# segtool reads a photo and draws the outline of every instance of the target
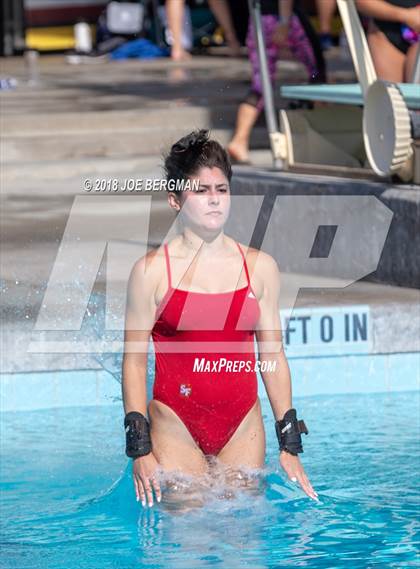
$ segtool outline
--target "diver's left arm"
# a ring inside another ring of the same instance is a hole
[[[260,254],[260,268],[259,273],[263,278],[263,293],[259,301],[261,312],[257,328],[256,335],[258,346],[258,357],[262,369],[261,374],[274,416],[276,421],[282,420],[286,412],[292,408],[292,392],[290,371],[283,347],[279,309],[280,275],[277,263],[268,255]],[[317,500],[317,495],[308,479],[298,456],[282,450],[279,458],[280,464],[290,479],[296,479],[308,496]]]

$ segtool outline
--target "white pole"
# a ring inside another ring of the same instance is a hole
[[[370,85],[376,81],[377,77],[365,35],[361,24],[360,19],[353,0],[337,0],[337,3],[344,28],[356,73],[362,90],[363,96],[365,98]]]
[[[269,76],[266,52],[261,20],[261,4],[260,0],[248,0],[250,15],[252,20],[257,46],[261,79],[263,92],[265,115],[270,141],[273,160],[273,166],[278,169],[282,169],[283,165],[283,161],[281,157],[282,140],[282,136],[279,130],[276,114],[272,87]]]

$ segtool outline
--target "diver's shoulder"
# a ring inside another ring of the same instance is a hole
[[[145,270],[159,255],[163,255],[163,252],[160,252],[161,247],[155,247],[142,256],[137,259],[132,268],[138,271],[141,270]]]
[[[131,272],[131,278],[140,283],[146,284],[146,280],[150,284],[162,277],[162,271],[165,270],[165,266],[163,246],[151,248],[145,255],[138,258],[134,263]]]
[[[278,263],[273,256],[259,249],[248,246],[241,245],[245,250],[245,254],[248,262],[254,266],[258,266],[262,270],[272,271],[276,272],[279,271]]]

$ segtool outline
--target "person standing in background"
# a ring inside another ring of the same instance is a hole
[[[416,0],[356,0],[357,9],[363,14],[371,18],[368,30],[368,43],[378,78],[394,82],[411,82],[419,43],[420,25],[420,3]]]
[[[325,63],[317,36],[301,8],[298,0],[262,0],[261,4],[262,24],[267,56],[270,79],[274,83],[277,62],[279,58],[281,49],[286,43],[296,59],[303,63],[307,69],[309,82],[314,83],[326,82]],[[227,148],[232,161],[239,163],[249,163],[249,142],[252,129],[264,105],[257,47],[254,35],[252,19],[250,18],[247,39],[248,53],[252,67],[252,86],[247,96],[238,109],[235,132]]]

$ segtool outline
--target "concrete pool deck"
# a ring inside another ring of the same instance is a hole
[[[1,202],[2,224],[1,287],[3,294],[2,352],[1,371],[7,373],[55,370],[102,369],[90,354],[31,354],[26,351],[30,342],[38,338],[33,328],[74,199],[85,194],[82,181],[87,178],[144,178],[160,175],[161,155],[176,138],[194,127],[208,127],[223,143],[228,140],[234,124],[236,107],[248,88],[249,67],[246,59],[212,58],[197,57],[182,68],[166,60],[141,62],[135,61],[74,66],[65,63],[63,56],[41,57],[38,84],[28,84],[23,60],[19,57],[2,60],[2,74],[16,77],[19,82],[17,89],[1,93],[1,129],[2,133]],[[301,290],[296,303],[297,309],[351,306],[368,306],[372,323],[370,353],[415,352],[419,350],[420,322],[419,291],[411,288],[360,281],[343,288]],[[235,185],[262,187],[277,175],[290,185],[300,181],[302,177],[267,172],[271,162],[266,133],[261,122],[254,131],[252,158],[258,169],[235,167]],[[150,242],[156,242],[171,219],[164,196],[157,195],[153,202],[154,219],[150,233]],[[292,84],[303,79],[305,74],[299,65],[286,61],[279,64],[279,74]],[[336,80],[353,80],[352,69],[337,58],[329,62]],[[331,179],[314,175],[310,180],[319,186],[331,184]],[[385,191],[401,195],[404,191],[390,186]],[[420,189],[413,188],[414,203],[418,204]],[[99,276],[97,290],[103,290],[104,283]]]

